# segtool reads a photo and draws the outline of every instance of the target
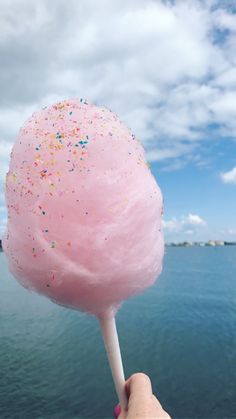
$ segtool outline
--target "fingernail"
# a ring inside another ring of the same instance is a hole
[[[119,414],[120,416],[121,410],[120,404],[119,403],[114,409],[114,417],[117,418],[118,418]]]

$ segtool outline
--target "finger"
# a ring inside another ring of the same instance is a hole
[[[165,418],[169,418],[169,416],[163,409],[160,403],[154,395],[153,396],[151,382],[148,376],[142,373],[137,373],[139,374],[135,374],[128,380],[126,385],[128,394],[130,394],[129,398],[128,407],[128,413],[127,418],[131,418],[135,417],[140,418]],[[123,419],[122,417],[118,419]]]
[[[146,374],[142,373],[136,373],[131,376],[127,382],[126,386],[130,395],[132,395],[137,398],[142,397],[151,397],[152,395],[152,387],[150,379]]]
[[[152,390],[151,383],[149,377],[142,373],[137,373],[135,374],[134,374],[127,380],[126,385],[126,389],[127,395],[129,398],[128,406],[128,410],[130,410],[131,403],[132,404],[136,404],[138,409],[140,405],[136,402],[139,400],[141,394],[143,399],[143,393],[145,393],[145,397],[151,398],[152,394]],[[127,410],[121,409],[121,408],[119,404],[115,407],[114,412],[114,414],[115,418],[122,419],[126,418],[127,414]]]
[[[129,399],[128,405],[128,409],[129,413],[134,415],[138,412],[143,412],[143,414],[149,410],[152,403],[152,387],[151,382],[148,376],[142,373],[138,373],[133,375],[132,375],[127,384],[128,390],[130,394]]]

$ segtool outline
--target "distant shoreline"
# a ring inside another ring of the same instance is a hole
[[[236,246],[236,242],[224,241],[212,240],[210,240],[206,242],[190,242],[192,241],[177,242],[179,243],[175,242],[165,243],[165,246],[168,247],[213,247],[232,246]],[[0,241],[0,252],[3,251],[2,242],[1,238]]]
[[[179,242],[174,242],[166,243],[166,246],[169,247],[213,247],[232,246],[236,246],[236,242],[215,240],[210,240],[206,242],[193,242],[189,241]]]

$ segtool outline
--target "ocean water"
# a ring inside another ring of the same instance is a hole
[[[145,293],[124,303],[117,316],[117,322],[126,376],[138,371],[143,371],[151,377],[155,394],[173,418],[236,418],[236,247],[216,248],[167,248],[164,271],[154,286]],[[57,306],[44,298],[26,291],[10,275],[3,252],[0,257],[0,419],[54,419],[113,418],[113,408],[117,402],[96,318]]]

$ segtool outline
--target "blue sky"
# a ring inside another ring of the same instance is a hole
[[[165,201],[165,212],[163,224],[167,241],[222,239],[236,240],[236,26],[235,2],[231,1],[203,0],[170,1],[136,0],[107,0],[55,1],[2,0],[0,15],[0,54],[1,58],[0,81],[0,236],[4,230],[6,222],[6,212],[3,193],[4,178],[8,166],[10,151],[16,135],[22,123],[36,109],[65,98],[76,97],[85,97],[90,101],[109,107],[119,115],[135,133],[144,145],[152,170],[162,189]]]
[[[236,145],[233,141],[225,139],[226,140],[215,141],[213,145],[209,145],[201,154],[200,165],[190,161],[182,169],[171,171],[166,170],[166,165],[162,163],[152,163],[152,169],[164,193],[165,203],[165,214],[164,218],[167,222],[166,229],[166,238],[173,241],[186,240],[207,240],[212,239],[231,240],[235,240],[236,236],[236,185],[235,181],[227,183],[222,181],[222,173],[235,166],[236,158]],[[188,214],[198,214],[205,223],[187,223],[181,226],[181,219]],[[210,129],[208,132],[209,137],[207,141],[213,141],[213,134]],[[175,222],[167,225],[171,221]]]

